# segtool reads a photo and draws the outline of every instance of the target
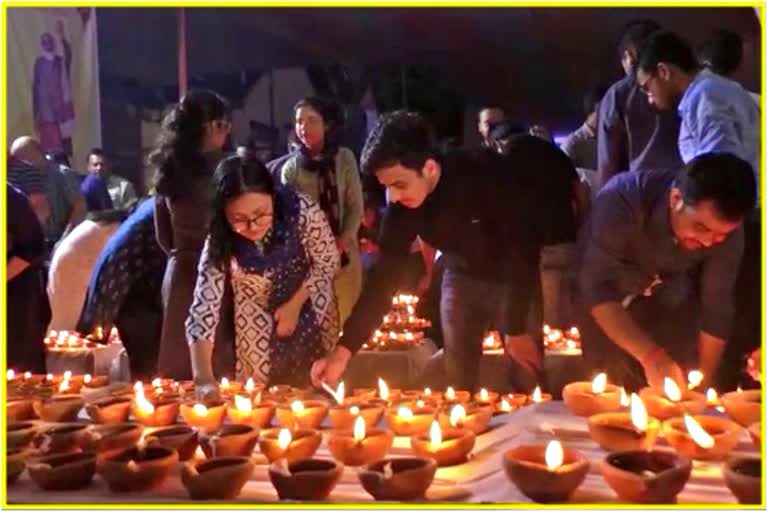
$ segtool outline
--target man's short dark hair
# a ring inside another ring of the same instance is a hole
[[[710,200],[714,202],[718,211],[723,218],[732,222],[740,221],[755,205],[757,194],[757,187],[755,175],[751,165],[744,160],[730,153],[705,153],[693,159],[681,169],[676,178],[675,185],[681,192],[686,204],[695,205],[702,201]]]
[[[370,133],[367,139],[361,155],[361,164],[362,172],[369,175],[374,175],[383,168],[400,164],[406,168],[416,170],[420,172],[427,159],[435,157],[435,140],[433,132],[427,121],[419,114],[402,110],[398,110],[381,116],[378,123]]]
[[[714,72],[721,75],[726,76],[730,75],[738,69],[742,59],[742,51],[743,42],[741,37],[738,33],[727,30],[716,30],[697,49],[698,59],[701,65],[709,68]]]
[[[105,152],[100,148],[95,148],[97,147],[93,148],[92,148],[88,154],[87,159],[90,160],[91,156],[98,156],[104,159],[106,159],[106,157]]]
[[[681,37],[673,32],[665,31],[652,34],[642,47],[638,56],[637,67],[646,72],[651,73],[655,71],[658,64],[663,63],[671,64],[676,66],[686,73],[694,73],[699,67],[698,62],[689,44]]]
[[[638,51],[648,37],[655,32],[661,29],[660,25],[652,19],[637,19],[626,24],[618,43],[618,50],[620,58],[624,56],[624,52],[633,49]]]

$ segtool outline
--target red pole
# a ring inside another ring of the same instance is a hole
[[[187,93],[187,60],[186,55],[187,51],[186,38],[186,12],[184,8],[178,8],[178,72],[179,94],[180,99]]]

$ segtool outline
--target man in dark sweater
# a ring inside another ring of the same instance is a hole
[[[373,175],[387,189],[391,203],[385,212],[380,237],[380,259],[371,271],[361,296],[344,327],[341,341],[330,355],[315,362],[311,371],[314,385],[324,382],[335,385],[351,357],[378,326],[401,282],[402,262],[407,258],[412,241],[418,236],[444,254],[446,266],[442,284],[441,315],[444,334],[446,375],[448,383],[463,389],[472,389],[476,381],[484,330],[503,313],[507,346],[516,353],[528,354],[533,360],[539,355],[532,338],[526,333],[526,322],[532,288],[535,283],[540,247],[553,241],[547,239],[560,236],[557,229],[551,229],[553,215],[539,215],[549,210],[572,216],[570,202],[554,194],[537,193],[543,180],[535,175],[535,162],[526,161],[519,151],[517,159],[498,154],[489,149],[436,152],[428,124],[417,114],[400,111],[384,116],[369,137],[362,155],[362,172]],[[540,360],[520,361],[533,369],[540,367]],[[570,234],[575,237],[575,226]]]

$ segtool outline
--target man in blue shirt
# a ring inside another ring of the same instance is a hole
[[[759,108],[746,90],[735,82],[700,67],[692,49],[681,37],[671,32],[660,32],[651,36],[642,49],[638,59],[637,82],[651,105],[663,111],[677,110],[681,120],[678,144],[683,161],[687,163],[697,156],[708,152],[728,152],[740,157],[751,165],[755,175],[759,176],[760,119]]]
[[[701,155],[684,166],[679,172],[655,171],[622,174],[613,178],[596,197],[589,219],[580,232],[578,252],[580,319],[585,360],[597,371],[606,371],[611,381],[634,391],[646,383],[661,387],[666,376],[674,379],[680,387],[686,385],[682,369],[699,369],[704,373],[706,386],[712,381],[730,333],[733,313],[732,293],[743,251],[743,218],[751,211],[756,195],[756,185],[750,165],[732,154],[718,153]]]
[[[602,187],[610,178],[619,173],[628,171],[643,172],[650,170],[678,170],[682,164],[677,148],[679,122],[674,112],[659,112],[651,108],[635,82],[634,69],[639,48],[649,36],[660,28],[653,20],[636,20],[627,25],[619,43],[619,52],[622,67],[626,76],[612,85],[601,99],[597,128],[597,177],[598,187]]]

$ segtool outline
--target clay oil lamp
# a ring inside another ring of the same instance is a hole
[[[754,456],[749,457],[735,457],[730,459],[724,464],[723,471],[723,475],[727,485],[740,504],[761,504],[761,479],[762,467],[761,458]]]
[[[121,397],[106,397],[87,404],[85,408],[87,413],[94,422],[100,424],[117,424],[127,422],[131,412],[132,402],[131,398]]]
[[[227,407],[225,402],[219,401],[211,401],[206,403],[194,402],[182,403],[180,407],[181,416],[188,425],[195,427],[204,432],[209,433],[217,431],[222,425],[227,412]]]
[[[470,401],[471,395],[469,391],[462,390],[456,391],[452,386],[448,386],[443,394],[443,401],[448,404],[452,405],[457,403],[466,404]]]
[[[663,393],[654,388],[647,387],[640,390],[639,395],[643,401],[650,415],[663,421],[672,418],[678,417],[684,414],[699,414],[706,409],[707,404],[705,395],[688,389],[681,391],[674,381],[667,377],[664,380],[664,389]]]
[[[37,399],[33,403],[33,407],[36,415],[44,421],[51,422],[63,422],[74,421],[77,417],[84,404],[83,400],[79,395],[71,394],[66,395],[58,395],[48,398]]]
[[[704,379],[704,375],[701,371],[697,370],[692,370],[687,374],[688,384],[688,389],[695,389],[702,383]]]
[[[75,394],[79,393],[84,383],[85,375],[74,375],[70,370],[64,372],[62,381],[59,384],[58,393],[64,393]]]
[[[674,418],[663,423],[662,432],[668,443],[680,454],[687,458],[701,460],[716,460],[723,459],[737,445],[742,434],[742,428],[734,422],[724,418],[712,416],[691,416],[686,414],[681,418]]]
[[[276,415],[281,424],[287,428],[292,429],[302,428],[303,429],[318,429],[328,413],[328,405],[325,401],[319,400],[295,400],[289,404],[282,404],[277,406],[276,411]]]
[[[507,398],[507,396],[503,396],[497,403],[496,401],[494,413],[497,414],[507,414],[512,412],[520,407],[511,403]]]
[[[660,423],[657,419],[649,417],[642,401],[634,392],[631,396],[630,412],[605,412],[591,416],[588,420],[589,433],[592,438],[600,447],[609,452],[621,452],[626,451],[649,450],[653,447],[660,429]]]
[[[143,426],[136,423],[125,423],[121,424],[105,424],[92,426],[86,430],[80,441],[80,446],[83,451],[95,452],[102,456],[106,456],[129,448],[137,444],[141,438],[143,431]]]
[[[106,457],[99,458],[97,464],[97,472],[107,483],[111,492],[147,491],[160,485],[170,474],[175,468],[179,460],[177,452],[160,446],[148,446],[141,444]]]
[[[543,393],[538,385],[534,390],[531,395],[527,400],[526,404],[535,405],[542,404],[540,403],[551,401],[552,399],[552,395],[548,393]]]
[[[240,456],[251,456],[256,445],[259,434],[252,426],[239,424],[223,425],[215,434],[201,436],[199,443],[207,458],[219,457]]]
[[[672,504],[677,502],[677,496],[684,487],[690,476],[692,468],[692,464],[690,460],[669,451],[651,450],[638,450],[621,452],[609,454],[600,464],[600,471],[606,481],[623,502],[632,503],[655,504]]]
[[[403,403],[414,403],[418,400],[421,400],[430,406],[437,407],[442,401],[442,394],[433,392],[430,387],[426,387],[422,390],[408,390],[402,392],[400,398]]]
[[[6,456],[6,481],[9,486],[15,482],[23,472],[26,466],[26,461],[29,455],[29,450],[25,450],[22,448],[16,448],[14,449],[9,447]]]
[[[230,398],[235,394],[240,393],[243,389],[243,384],[239,382],[235,381],[231,381],[226,377],[222,377],[221,381],[219,385],[219,391],[222,397],[226,398]]]
[[[92,376],[89,374],[84,374],[83,381],[82,390],[97,390],[106,387],[110,385],[110,380],[108,376],[104,375],[96,376]]]
[[[281,459],[269,465],[269,476],[280,500],[321,501],[326,499],[341,478],[343,471],[343,465],[335,461],[311,458],[291,462]]]
[[[493,414],[493,409],[488,406],[465,406],[461,404],[452,405],[449,410],[444,409],[440,413],[438,418],[440,425],[443,429],[467,429],[471,431],[476,435],[483,433],[487,428]]]
[[[14,399],[10,399],[6,404],[6,421],[23,421],[31,419],[35,417],[35,413],[33,405],[33,400],[30,398],[18,398]]]
[[[255,398],[250,395],[246,396],[238,394],[234,395],[233,402],[227,410],[227,416],[232,423],[237,424],[251,425],[257,428],[265,428],[269,426],[275,413],[275,402],[261,402],[261,393],[257,393]]]
[[[311,458],[314,455],[321,443],[322,439],[321,433],[313,429],[298,429],[292,431],[286,428],[275,428],[261,432],[258,441],[260,451],[265,455],[269,462],[273,462],[282,458],[286,459],[290,463],[303,459]]]
[[[410,436],[428,431],[435,416],[435,408],[428,406],[420,399],[415,403],[413,408],[402,405],[397,408],[390,408],[387,414],[387,423],[389,427],[396,435],[403,436]]]
[[[175,423],[179,413],[180,405],[178,399],[158,399],[151,401],[145,397],[143,387],[135,387],[135,394],[132,411],[134,417],[136,421],[146,426],[166,426]]]
[[[349,466],[360,466],[383,458],[392,446],[394,435],[391,430],[374,429],[367,429],[365,419],[361,416],[357,416],[352,431],[339,430],[331,432],[328,442],[328,447],[334,458]]]
[[[349,430],[351,431],[357,418],[362,417],[365,423],[368,428],[373,428],[380,422],[385,410],[385,406],[381,403],[360,403],[359,405],[343,406],[338,405],[330,408],[328,413],[332,429],[337,430]]]
[[[273,401],[278,403],[283,402],[290,402],[294,400],[300,400],[305,398],[306,393],[302,390],[293,387],[288,385],[274,385],[267,388],[263,394],[265,399]]]
[[[256,398],[257,392],[259,395],[259,400],[256,402],[260,401],[260,397],[263,390],[262,384],[257,386],[253,378],[249,377],[246,382],[243,386],[242,393],[243,393],[252,398]]]
[[[69,453],[79,451],[82,443],[83,437],[86,433],[89,425],[82,423],[58,423],[50,426],[39,431],[33,439],[32,444],[41,454],[52,454]]]
[[[495,392],[490,392],[485,388],[481,388],[479,392],[474,395],[474,401],[479,404],[488,405],[492,405],[496,404],[499,400],[499,393]]]
[[[220,500],[233,499],[239,495],[243,487],[248,481],[252,475],[254,467],[253,461],[248,457],[236,456],[238,457],[218,457],[199,463],[187,462],[181,466],[181,479],[184,486],[187,490],[191,499],[196,500],[203,500],[216,499]]]
[[[455,465],[466,462],[475,444],[475,434],[467,429],[447,429],[444,433],[437,420],[433,420],[428,433],[415,434],[411,438],[411,448],[416,455],[423,457],[430,457],[434,458],[439,467]]]
[[[599,373],[592,382],[573,382],[566,385],[561,392],[566,406],[572,414],[586,417],[605,412],[615,411],[621,408],[621,387],[607,383],[607,377],[605,373]]]
[[[79,452],[75,453],[51,455],[33,459],[27,460],[27,468],[29,475],[35,484],[42,490],[57,491],[65,491],[81,489],[88,486],[92,481],[96,468],[96,454]]]
[[[426,492],[433,481],[437,468],[437,464],[433,458],[413,457],[385,459],[367,465],[358,472],[358,477],[364,489],[377,500],[392,501],[401,501],[424,500]]]
[[[567,501],[583,481],[589,469],[589,461],[579,452],[570,448],[564,449],[559,441],[554,440],[545,445],[521,445],[511,449],[503,455],[503,466],[507,476],[525,496],[539,503],[562,503]]]
[[[40,427],[37,422],[27,421],[18,422],[14,421],[6,424],[6,445],[7,449],[21,449],[27,447],[31,442]]]
[[[177,451],[180,461],[186,461],[192,459],[194,456],[198,447],[198,431],[192,427],[181,425],[157,429],[146,435],[144,439],[148,446],[159,446]]]
[[[761,447],[762,423],[758,422],[749,426],[747,430],[755,446],[759,450]]]
[[[397,403],[402,397],[402,391],[398,389],[390,389],[386,382],[382,379],[378,377],[377,388],[358,388],[353,390],[353,396],[359,400],[366,401],[373,399],[378,399],[388,403]]]
[[[761,390],[755,389],[756,390],[739,391],[722,394],[721,401],[726,413],[729,417],[742,426],[747,427],[756,422],[760,421],[762,405],[761,398]]]

